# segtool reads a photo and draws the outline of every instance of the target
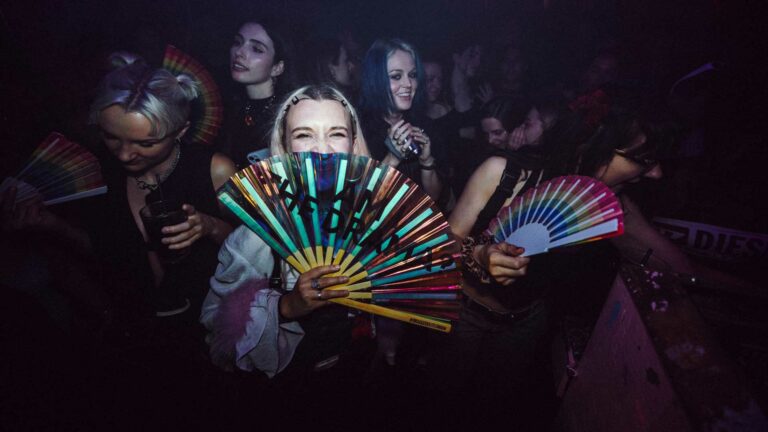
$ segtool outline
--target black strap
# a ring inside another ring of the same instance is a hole
[[[281,271],[280,266],[281,258],[274,249],[272,249],[273,263],[273,267],[272,272],[270,276],[269,283],[270,288],[277,291],[283,292],[284,290]]]
[[[519,179],[522,171],[518,163],[515,163],[512,158],[506,157],[506,164],[499,183],[483,209],[481,210],[471,231],[474,236],[486,229],[493,218],[503,206],[504,202],[512,196]],[[524,185],[518,193],[522,193],[536,184],[540,175],[540,170],[534,170],[527,178]]]

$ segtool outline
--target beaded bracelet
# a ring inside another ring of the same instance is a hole
[[[481,234],[476,237],[468,236],[462,241],[461,252],[463,267],[464,271],[465,271],[482,283],[487,284],[491,283],[492,279],[486,270],[474,258],[474,250],[475,246],[489,244],[491,243],[491,237],[484,234]]]

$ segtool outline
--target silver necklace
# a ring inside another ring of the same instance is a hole
[[[144,190],[154,191],[158,188],[160,183],[164,182],[172,173],[176,167],[180,159],[181,152],[181,148],[178,142],[175,146],[176,151],[176,155],[169,169],[164,172],[160,175],[156,177],[157,183],[149,183],[136,177],[132,177],[135,181],[138,188]]]

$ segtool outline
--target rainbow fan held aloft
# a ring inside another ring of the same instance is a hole
[[[223,115],[223,107],[219,89],[209,72],[197,61],[172,45],[167,45],[163,61],[163,68],[175,74],[183,73],[189,75],[199,83],[200,95],[192,102],[193,106],[191,116],[191,127],[187,133],[188,138],[193,142],[212,144],[222,123]]]
[[[623,234],[623,212],[619,201],[609,188],[593,178],[581,176],[567,176],[555,178],[545,182],[517,197],[507,206],[501,209],[486,231],[498,243],[503,241],[525,248],[525,257],[546,252],[553,248],[616,236]]]
[[[395,169],[366,157],[347,154],[294,153],[269,158],[238,172],[218,193],[219,199],[284,259],[301,273],[318,266],[335,264],[341,267],[338,273],[351,278],[346,285],[326,289],[349,289],[350,297],[331,301],[353,308],[445,332],[450,331],[450,320],[457,318],[460,297],[459,276],[452,254],[454,246],[446,219],[427,195],[414,183]]]
[[[102,179],[100,166],[95,156],[79,145],[70,141],[61,134],[54,132],[49,135],[36,149],[23,169],[13,178],[6,178],[0,186],[0,194],[13,185],[17,187],[16,203],[21,202],[40,196],[46,205],[55,204],[106,193],[107,189]]]

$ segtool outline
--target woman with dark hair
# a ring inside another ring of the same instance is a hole
[[[426,116],[426,94],[424,82],[424,72],[419,56],[413,46],[399,39],[379,39],[370,47],[363,61],[361,91],[359,107],[363,121],[363,131],[373,157],[396,168],[415,181],[434,199],[439,198],[442,188],[442,183],[437,172],[437,167],[430,138],[423,128],[428,120]]]
[[[292,88],[295,64],[292,55],[292,48],[278,24],[265,21],[254,21],[248,20],[239,27],[230,50],[230,72],[232,80],[243,87],[244,92],[236,96],[231,107],[225,112],[225,122],[222,132],[222,149],[233,159],[237,166],[242,168],[268,156],[268,135],[277,102],[283,95]]]
[[[357,91],[354,84],[353,69],[353,64],[344,45],[340,40],[327,38],[329,39],[320,39],[312,48],[312,52],[311,63],[307,69],[310,74],[309,81],[318,84],[326,84],[334,86],[344,93],[347,98],[353,99]]]
[[[443,71],[443,65],[439,61],[430,59],[423,62],[423,66],[425,73],[425,79],[427,98],[427,115],[431,120],[436,120],[445,116],[452,110],[452,106],[447,100],[445,85],[445,79]]]
[[[654,156],[659,141],[654,128],[638,120],[637,113],[594,103],[572,106],[573,111],[564,112],[551,127],[544,132],[537,152],[526,151],[491,157],[474,172],[449,220],[453,233],[463,241],[464,283],[465,305],[444,352],[439,358],[443,359],[442,371],[451,370],[455,378],[446,394],[478,397],[485,416],[510,416],[506,420],[535,430],[546,428],[541,419],[551,416],[546,410],[549,397],[538,351],[545,345],[553,301],[574,290],[587,298],[589,289],[609,284],[612,266],[608,265],[612,253],[605,242],[583,246],[575,253],[571,251],[553,252],[531,258],[521,256],[524,250],[508,243],[493,244],[482,234],[492,219],[503,206],[541,181],[560,175],[579,174],[597,178],[618,193],[626,183],[661,176],[661,170]],[[625,221],[625,231],[630,234],[637,226],[629,216]],[[501,400],[517,407],[514,413],[502,410]]]
[[[484,143],[497,150],[517,150],[520,146],[516,145],[521,141],[518,139],[512,139],[512,134],[515,133],[522,135],[524,129],[518,127],[522,124],[528,110],[527,102],[506,98],[496,98],[487,103],[481,108],[480,119],[480,128],[483,134]]]

